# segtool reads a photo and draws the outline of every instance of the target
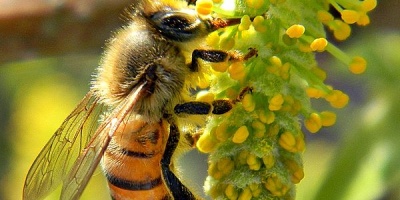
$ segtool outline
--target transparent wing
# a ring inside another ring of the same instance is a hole
[[[111,114],[107,116],[97,129],[92,138],[75,163],[63,184],[61,199],[65,200],[78,199],[88,182],[100,160],[110,141],[112,136],[121,124],[127,117],[132,112],[133,108],[138,101],[148,89],[147,81],[133,89],[127,97],[113,110]]]
[[[148,84],[144,82],[131,91],[131,92],[112,112],[105,116],[103,122],[97,125],[97,122],[104,109],[98,102],[99,99],[93,95],[93,92],[89,92],[77,107],[63,123],[43,149],[33,164],[26,178],[24,189],[24,199],[41,199],[56,188],[61,182],[63,183],[61,199],[78,199],[88,182],[108,145],[112,136],[123,121],[131,112],[137,101],[141,98],[148,88],[144,86]]]
[[[91,90],[82,100],[71,114],[66,118],[62,124],[42,150],[31,167],[26,178],[24,188],[23,198],[28,200],[33,199],[42,199],[55,189],[66,177],[76,159],[78,158],[82,150],[87,146],[96,130],[98,126],[98,121],[100,116],[104,111],[104,107],[98,103],[98,98],[94,96]]]

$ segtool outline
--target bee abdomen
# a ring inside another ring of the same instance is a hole
[[[128,190],[136,191],[141,190],[150,190],[155,188],[163,184],[161,176],[154,179],[148,180],[126,180],[122,178],[118,177],[115,176],[109,173],[105,172],[105,175],[109,184],[113,184],[112,185],[121,189]]]
[[[122,149],[121,151],[123,155],[130,156],[128,157],[144,158],[151,158],[155,156],[156,154],[157,156],[156,152],[145,152],[131,151],[126,149]]]
[[[120,127],[114,135],[103,157],[103,170],[106,176],[111,193],[112,198],[120,200],[123,199],[152,199],[156,200],[171,199],[170,194],[162,179],[160,162],[164,151],[165,146],[166,128],[163,122],[151,123],[151,124],[138,120],[128,122]]]

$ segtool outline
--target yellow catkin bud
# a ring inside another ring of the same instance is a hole
[[[287,131],[283,133],[282,133],[279,139],[279,143],[281,147],[290,152],[299,152],[303,151],[305,146],[304,144],[304,140],[300,137],[295,137],[291,132]]]
[[[297,25],[293,25],[286,30],[286,34],[291,38],[299,38],[303,35],[305,31],[305,27],[303,25],[295,24]]]
[[[367,12],[371,11],[371,10],[375,9],[375,8],[377,5],[377,0],[364,0],[363,2],[362,0],[361,7],[362,11]]]
[[[263,23],[265,20],[263,16],[256,16],[253,20],[252,24],[254,28],[257,32],[261,32],[262,33],[266,31],[266,27]]]
[[[247,187],[243,189],[239,196],[238,200],[250,200],[252,198],[252,194],[250,189],[251,188]]]
[[[282,105],[269,104],[269,109],[272,111],[277,111],[281,109],[282,107]]]
[[[212,93],[208,91],[203,91],[205,90],[198,92],[196,96],[196,101],[205,102],[212,102],[214,99],[215,95]]]
[[[326,94],[321,90],[313,87],[308,87],[307,89],[306,87],[306,92],[307,96],[309,96],[311,98],[315,98],[317,99],[322,97]]]
[[[249,16],[248,15],[244,15],[241,19],[241,23],[239,24],[238,29],[240,31],[248,30],[249,29],[251,24],[251,20]]]
[[[247,93],[248,94],[245,94],[242,100],[243,109],[247,111],[248,112],[250,112],[254,111],[255,107],[255,103],[253,99],[253,96],[251,94]]]
[[[368,15],[364,14],[362,15],[360,15],[360,17],[358,21],[356,23],[358,24],[356,25],[365,26],[369,24],[370,24],[370,19]]]
[[[223,176],[222,172],[218,171],[214,171],[216,172],[212,174],[209,174],[210,176],[217,180],[221,179]]]
[[[280,197],[285,195],[289,189],[289,187],[283,184],[280,179],[276,175],[272,175],[272,176],[268,178],[264,185],[265,185],[265,188],[270,191],[272,195]]]
[[[292,175],[292,177],[291,181],[295,184],[301,183],[300,182],[304,177],[304,170],[302,168],[298,168]]]
[[[283,104],[284,100],[283,95],[279,93],[275,95],[270,99],[270,103],[273,104],[278,105]]]
[[[307,130],[311,132],[311,133],[315,133],[319,131],[322,126],[322,121],[320,115],[317,113],[311,113],[309,117],[306,119],[304,124]]]
[[[260,33],[263,33],[267,31],[267,27],[265,25],[259,24],[261,25],[254,26],[254,30]]]
[[[253,170],[259,170],[261,166],[261,163],[259,159],[253,154],[249,154],[247,157],[246,162],[249,166],[250,169]]]
[[[211,46],[215,46],[219,43],[220,39],[219,33],[216,31],[215,31],[211,33],[207,36],[206,41],[207,45]]]
[[[257,164],[249,165],[249,169],[251,170],[258,171],[261,167],[261,162],[259,161],[260,162],[255,163]]]
[[[228,50],[232,49],[234,47],[235,43],[235,39],[230,37],[228,36],[230,35],[224,34],[220,37],[220,39],[219,44],[221,49]]]
[[[303,152],[305,149],[305,142],[303,137],[299,136],[297,137],[296,138],[296,148],[297,152]]]
[[[220,141],[222,142],[227,140],[231,135],[227,130],[228,124],[227,122],[223,122],[219,124],[215,129],[215,138]]]
[[[285,163],[286,166],[289,170],[292,175],[291,179],[292,183],[296,184],[300,182],[304,177],[304,172],[302,166],[299,165],[296,161],[292,160],[286,160]]]
[[[213,6],[213,1],[211,0],[197,0],[196,3],[196,9],[197,13],[199,13],[201,15],[207,15],[211,14],[211,13]]]
[[[266,124],[270,124],[275,121],[275,116],[274,112],[267,111],[261,110],[259,113],[259,118],[261,122]]]
[[[321,120],[322,126],[331,126],[335,124],[336,120],[336,114],[332,112],[328,111],[324,111],[320,113]]]
[[[309,44],[304,42],[301,42],[301,41],[297,43],[298,45],[299,50],[302,52],[309,53],[307,52],[312,52],[312,49],[311,49]]]
[[[294,135],[290,132],[287,131],[287,132],[282,133],[282,134],[279,139],[279,142],[280,146],[289,151],[292,151],[293,147],[296,145],[296,141]]]
[[[276,56],[272,56],[269,60],[272,65],[280,67],[281,65],[282,67],[282,62],[280,58]]]
[[[200,137],[196,144],[198,150],[204,153],[209,153],[213,151],[217,144],[216,141],[213,140],[209,133],[203,133]]]
[[[223,176],[222,172],[219,171],[217,167],[217,164],[213,163],[212,162],[209,166],[208,170],[208,174],[215,179],[217,179],[217,180],[222,178]]]
[[[265,1],[259,0],[246,0],[246,3],[249,8],[257,9],[261,8],[264,2]]]
[[[249,185],[249,189],[252,191],[257,190],[259,188],[259,184],[255,183],[253,183]]]
[[[252,196],[257,198],[260,194],[261,194],[262,190],[260,186],[261,185],[257,183],[253,183],[249,185],[249,187],[252,193]]]
[[[360,74],[364,72],[365,72],[367,63],[365,59],[359,56],[357,56],[353,58],[350,64],[349,69],[352,73],[356,74]]]
[[[266,131],[265,125],[261,122],[257,120],[256,120],[252,122],[252,127],[254,128],[255,132],[254,136],[258,138],[259,138],[263,137]]]
[[[323,81],[326,79],[326,72],[324,70],[317,66],[313,67],[310,71]]]
[[[249,152],[245,150],[243,150],[238,154],[237,161],[238,163],[242,165],[245,164],[247,164],[247,157],[249,154]]]
[[[229,65],[229,63],[227,62],[219,62],[215,63],[212,63],[211,65],[212,69],[218,72],[224,72],[228,69]]]
[[[244,78],[246,74],[245,69],[243,62],[233,62],[228,68],[228,72],[231,78],[235,80],[240,80]]]
[[[285,99],[284,102],[285,102],[282,107],[281,111],[284,111],[289,113],[293,115],[297,115],[297,113],[300,109],[301,105],[302,104],[298,105],[298,100],[296,99],[291,95],[288,95],[283,98]]]
[[[310,45],[310,47],[313,51],[317,51],[320,52],[324,51],[327,45],[328,45],[328,41],[324,38],[319,38],[315,39]]]
[[[326,24],[334,20],[334,18],[328,11],[324,10],[320,10],[317,12],[317,16],[318,20],[325,24]]]
[[[214,162],[210,163],[210,165],[208,167],[208,173],[211,174],[215,171],[217,171],[217,166],[215,162]]]
[[[350,28],[349,24],[342,22],[344,21],[338,20],[334,20],[337,27],[338,28],[334,29],[334,37],[339,40],[344,40],[348,38],[350,36],[351,32],[351,26]]]
[[[223,175],[229,174],[233,169],[234,167],[234,162],[229,158],[223,158],[217,162],[217,168],[221,173],[222,171]]]
[[[279,93],[279,94],[274,95],[269,101],[269,110],[274,111],[280,110],[284,101],[282,94]]]
[[[268,73],[277,75],[277,74],[279,71],[279,67],[274,65],[268,65],[267,64],[266,69]]]
[[[271,169],[275,164],[275,160],[273,155],[271,154],[269,154],[267,155],[262,158],[263,162],[267,168],[267,169]]]
[[[330,104],[332,107],[337,108],[342,108],[348,104],[349,99],[348,95],[343,93],[342,91],[338,90],[334,90],[324,98],[330,103]]]
[[[344,22],[348,24],[352,24],[358,21],[358,20],[360,16],[360,15],[357,11],[353,10],[343,10],[341,13],[341,17]]]
[[[209,78],[212,78],[208,75],[204,75],[204,77],[200,78],[199,79],[197,85],[200,89],[204,89],[209,87],[210,85],[211,79]]]
[[[279,128],[280,128],[278,124],[273,124],[273,125],[269,127],[268,131],[268,135],[272,137],[277,135],[279,132]]]
[[[242,126],[237,129],[237,130],[234,134],[232,140],[235,143],[240,144],[238,143],[243,143],[247,138],[249,136],[249,132],[246,126]]]
[[[289,71],[291,66],[290,63],[285,63],[285,65],[284,63],[280,69],[280,75],[283,80],[288,80],[289,76]]]
[[[259,199],[259,195],[260,196],[262,191],[263,191],[260,187],[259,189],[252,191],[252,196],[257,199],[258,197]]]
[[[224,192],[225,194],[228,198],[228,199],[233,200],[233,199],[236,200],[238,198],[239,194],[238,192],[232,184],[228,184],[228,186],[226,187]]]
[[[294,100],[294,102],[292,106],[292,111],[293,115],[297,115],[300,110],[302,109],[302,105],[301,101],[297,100]]]

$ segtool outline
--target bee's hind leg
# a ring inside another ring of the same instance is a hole
[[[178,145],[180,138],[180,132],[177,126],[170,116],[167,113],[164,117],[170,124],[170,131],[165,150],[163,156],[161,160],[161,167],[163,179],[169,190],[174,199],[196,200],[196,198],[192,193],[176,176],[171,169],[172,157]],[[174,108],[175,114],[179,116],[190,115],[223,114],[231,110],[234,104],[241,101],[245,93],[252,92],[253,87],[245,87],[241,92],[236,99],[232,100],[224,99],[219,100],[215,100],[210,103],[206,102],[193,101],[180,104],[177,104]],[[190,137],[190,135],[185,135],[186,139],[194,145],[196,141],[196,138]]]
[[[170,123],[170,131],[165,150],[163,156],[161,160],[161,167],[163,178],[164,181],[174,199],[176,199],[195,200],[196,198],[195,197],[189,189],[184,185],[181,182],[172,171],[170,167],[172,162],[171,159],[174,153],[179,142],[180,137],[180,133],[178,128],[175,123]]]

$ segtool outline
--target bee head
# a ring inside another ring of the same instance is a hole
[[[176,0],[163,0],[157,1],[143,0],[139,0],[131,8],[133,15],[131,17],[140,16],[144,18],[159,32],[170,40],[181,42],[186,42],[197,38],[202,37],[219,28],[223,27],[220,22],[216,26],[215,19],[209,16],[202,16],[197,13],[192,5],[188,5],[188,1]],[[221,19],[216,21],[222,21]]]

